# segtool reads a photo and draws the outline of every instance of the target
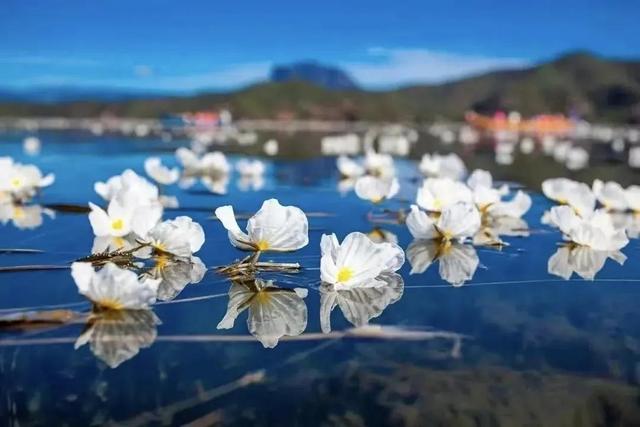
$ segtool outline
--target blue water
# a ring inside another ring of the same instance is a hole
[[[284,205],[294,204],[307,212],[328,214],[310,217],[309,246],[293,254],[268,255],[262,259],[302,264],[300,273],[264,273],[280,287],[309,289],[305,303],[308,317],[303,340],[284,340],[269,350],[248,333],[245,312],[239,315],[232,330],[215,329],[227,309],[229,282],[211,268],[200,283],[189,285],[170,303],[156,305],[153,311],[162,323],[138,332],[157,337],[132,357],[112,369],[86,345],[74,350],[74,343],[85,327],[82,323],[44,329],[0,333],[0,415],[4,425],[154,425],[195,423],[206,425],[640,425],[637,385],[640,379],[639,241],[633,240],[622,252],[629,258],[623,267],[609,259],[593,281],[564,280],[547,272],[548,260],[558,248],[560,233],[542,225],[539,218],[552,204],[530,187],[534,205],[524,218],[532,230],[529,238],[503,237],[510,245],[501,249],[477,247],[480,264],[472,280],[456,288],[440,278],[437,262],[421,274],[411,275],[409,262],[399,272],[405,287],[400,300],[387,306],[371,323],[413,331],[438,331],[444,334],[429,340],[385,339],[336,335],[328,340],[320,335],[319,244],[322,233],[335,233],[340,240],[351,231],[369,232],[377,227],[397,235],[399,245],[406,249],[413,240],[404,225],[388,222],[373,224],[366,218],[372,207],[351,193],[340,195],[335,160],[315,154],[296,159],[269,159],[263,190],[240,192],[235,172],[230,179],[228,195],[217,196],[198,189],[182,190],[175,185],[166,192],[178,196],[182,209],[165,211],[165,218],[188,214],[205,228],[206,242],[197,254],[208,267],[222,266],[245,256],[230,245],[225,229],[212,217],[215,207],[231,203],[237,212],[254,213],[265,199],[275,197]],[[79,133],[43,133],[42,153],[34,158],[22,154],[22,134],[0,134],[0,153],[56,174],[56,182],[35,201],[43,205],[101,203],[92,184],[130,168],[143,175],[143,161],[150,155],[160,155],[165,164],[174,165],[173,150],[187,141],[138,140],[112,136],[97,137]],[[23,231],[9,223],[0,227],[0,248],[26,248],[43,250],[37,254],[0,254],[0,267],[41,264],[61,266],[90,253],[94,237],[86,214],[55,212],[55,218],[45,217],[41,227]],[[80,311],[89,309],[66,269],[0,273],[0,314],[38,307],[61,305]],[[415,196],[417,171],[415,161],[398,159],[402,192],[384,207],[393,210],[405,208]],[[331,328],[339,333],[352,327],[337,307],[331,315]],[[495,168],[497,178],[510,179],[524,171]],[[479,153],[465,156],[468,164],[487,164]],[[532,168],[537,181],[545,177]]]

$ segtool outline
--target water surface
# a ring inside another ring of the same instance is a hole
[[[282,136],[280,158],[268,158],[264,186],[258,191],[247,190],[234,172],[226,195],[214,195],[198,187],[186,191],[173,186],[166,191],[180,198],[181,209],[165,211],[165,219],[187,214],[204,227],[207,240],[198,255],[209,268],[227,264],[245,255],[230,245],[224,228],[211,217],[215,207],[231,203],[239,213],[254,213],[266,198],[278,198],[283,205],[293,204],[310,213],[310,245],[293,254],[267,255],[264,260],[301,263],[303,270],[296,274],[272,273],[262,275],[284,289],[305,288],[309,295],[290,306],[299,322],[306,310],[304,333],[295,339],[283,339],[271,349],[249,334],[244,311],[229,330],[216,329],[227,309],[230,283],[211,269],[199,284],[188,285],[172,300],[153,307],[156,318],[131,319],[128,337],[136,337],[139,349],[120,358],[101,358],[90,344],[73,348],[85,325],[0,333],[0,414],[6,425],[180,424],[195,421],[200,425],[640,425],[638,385],[640,378],[639,244],[635,238],[622,251],[629,260],[622,266],[609,258],[592,282],[574,276],[568,281],[548,272],[548,261],[559,249],[560,233],[540,224],[540,217],[552,204],[536,192],[543,178],[568,173],[542,156],[517,158],[514,166],[496,167],[487,152],[462,153],[469,166],[489,168],[499,179],[523,183],[535,202],[524,218],[532,231],[529,237],[504,237],[509,245],[501,249],[474,247],[481,263],[470,281],[457,288],[440,277],[438,262],[418,274],[410,274],[411,264],[405,263],[392,294],[371,296],[363,306],[377,315],[370,323],[420,333],[420,339],[367,337],[344,335],[353,326],[337,306],[331,314],[332,335],[322,336],[320,321],[319,244],[322,233],[335,233],[341,239],[352,230],[387,237],[392,233],[405,251],[413,241],[405,226],[389,220],[374,224],[367,218],[373,208],[350,192],[339,193],[335,158],[321,156],[314,135]],[[51,132],[42,134],[42,154],[31,158],[22,153],[23,133],[0,134],[0,153],[56,174],[56,182],[35,201],[42,205],[101,203],[92,184],[130,168],[142,175],[145,157],[158,154],[166,164],[175,164],[172,150],[188,142]],[[0,248],[30,248],[44,251],[36,254],[0,254],[0,267],[37,264],[64,265],[90,253],[94,237],[86,215],[45,209],[41,227],[21,229],[10,222],[0,226]],[[0,313],[57,305],[82,311],[89,308],[66,269],[0,273]],[[415,196],[418,175],[415,160],[397,159],[401,194],[383,207],[390,210],[404,209]],[[615,178],[628,185],[638,178],[625,167],[603,158],[595,167],[572,175],[577,179]],[[415,145],[411,158],[441,148],[429,141]],[[239,158],[238,147],[229,149],[232,164]],[[249,148],[250,154],[259,155],[259,148]]]

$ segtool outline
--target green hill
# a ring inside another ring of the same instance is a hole
[[[97,116],[107,113],[122,116],[155,117],[170,113],[221,108],[229,108],[236,118],[294,118],[386,120],[424,121],[439,117],[461,119],[465,111],[472,109],[483,112],[491,112],[497,109],[517,110],[526,115],[548,112],[566,113],[578,111],[584,118],[621,122],[640,122],[640,62],[611,60],[584,53],[574,53],[525,69],[493,72],[439,85],[412,86],[389,91],[329,90],[303,82],[266,83],[258,84],[231,93],[203,94],[195,96],[129,100],[118,102],[73,102],[51,105],[16,103],[0,103],[0,115],[7,116],[33,115],[82,117]]]

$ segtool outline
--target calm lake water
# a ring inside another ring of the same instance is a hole
[[[305,299],[284,293],[290,300],[289,326],[305,330],[298,338],[282,338],[275,348],[267,348],[247,331],[247,311],[240,314],[231,330],[216,329],[227,309],[230,282],[210,269],[200,283],[187,285],[172,301],[154,306],[155,317],[132,319],[122,334],[130,338],[120,353],[106,358],[95,343],[73,347],[86,325],[73,324],[58,328],[0,332],[0,416],[3,425],[181,425],[348,425],[472,426],[640,425],[640,265],[640,245],[635,238],[622,251],[628,259],[622,266],[608,258],[594,280],[564,279],[548,272],[548,261],[559,249],[560,233],[540,224],[540,217],[552,204],[537,192],[543,178],[568,174],[543,155],[518,156],[513,165],[496,167],[489,152],[461,152],[469,168],[482,167],[491,170],[497,178],[523,184],[535,202],[524,218],[532,231],[529,237],[504,237],[510,245],[500,249],[469,246],[466,250],[476,253],[480,263],[471,280],[456,288],[440,277],[438,261],[421,273],[410,274],[412,265],[407,261],[389,293],[344,296],[360,311],[375,315],[370,324],[388,326],[389,335],[350,335],[348,316],[359,316],[339,305],[331,313],[331,336],[321,334],[321,293],[319,289],[320,235],[335,232],[339,239],[356,230],[378,237],[394,235],[405,251],[413,241],[405,226],[388,219],[376,224],[367,219],[372,207],[350,192],[340,194],[334,157],[321,157],[316,135],[281,136],[281,157],[264,159],[268,164],[262,189],[249,191],[234,171],[225,196],[213,195],[198,187],[184,191],[173,185],[166,192],[177,196],[182,208],[165,211],[165,219],[187,214],[204,227],[207,241],[197,255],[208,267],[224,265],[245,256],[230,245],[225,229],[212,217],[215,207],[231,203],[239,213],[254,213],[266,198],[278,198],[283,205],[295,205],[309,213],[309,245],[296,253],[264,256],[264,260],[301,263],[300,273],[264,273],[277,287],[309,289]],[[36,200],[43,205],[100,203],[92,185],[130,168],[143,175],[143,161],[150,155],[159,155],[165,164],[175,165],[173,150],[188,143],[77,133],[41,133],[42,153],[32,158],[22,153],[23,134],[0,134],[0,153],[56,174],[56,182]],[[43,215],[41,227],[21,230],[10,222],[0,226],[0,248],[25,248],[45,251],[32,254],[0,253],[0,267],[41,264],[62,266],[91,253],[93,234],[86,214],[49,211]],[[90,306],[79,294],[68,269],[40,271],[0,272],[0,315],[36,307],[61,305],[81,312]],[[589,183],[595,177],[619,180],[622,184],[638,183],[638,176],[604,152],[596,165],[572,176]],[[402,191],[383,207],[393,210],[408,207],[419,183],[415,160],[396,159]],[[416,144],[411,157],[443,148],[429,141]],[[226,150],[232,163],[238,160],[237,149]],[[259,146],[244,150],[260,154]]]

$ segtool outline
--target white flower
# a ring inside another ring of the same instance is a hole
[[[395,273],[383,273],[377,279],[386,282],[384,286],[364,288],[360,287],[347,289],[343,288],[337,288],[333,285],[323,283],[320,287],[320,314],[321,328],[324,333],[331,332],[330,316],[334,308],[338,306],[346,319],[356,327],[367,325],[370,320],[379,316],[390,305],[398,301],[403,296],[404,284],[402,277]]]
[[[95,182],[94,189],[104,200],[109,201],[117,198],[122,203],[126,203],[130,205],[140,206],[158,203],[159,192],[157,187],[144,178],[136,174],[133,170],[127,169],[121,175],[117,175],[110,178],[105,182]]]
[[[588,216],[594,211],[596,202],[595,196],[588,185],[565,178],[554,178],[543,181],[542,186],[543,193],[546,197],[559,203],[568,205],[574,209],[578,215],[584,216]]]
[[[365,168],[355,161],[346,156],[341,155],[337,159],[336,163],[339,171],[342,177],[349,178],[356,178],[363,175],[365,172]]]
[[[337,185],[337,189],[341,196],[343,196],[350,192],[350,191],[354,190],[355,184],[357,182],[357,178],[345,178],[338,181]]]
[[[445,241],[451,241],[453,240],[462,241],[473,236],[479,230],[481,223],[481,219],[480,214],[473,204],[467,203],[456,203],[445,208],[437,219],[433,220],[428,214],[422,211],[415,205],[411,205],[411,212],[407,215],[406,223],[410,232],[415,239],[433,239]]]
[[[90,263],[74,262],[71,267],[71,273],[80,293],[102,309],[116,310],[129,309],[147,309],[155,303],[157,290],[159,281],[150,279],[139,281],[138,276],[135,272],[119,268],[114,263],[107,263],[100,271],[95,271]]]
[[[272,281],[264,281],[256,278],[254,282],[242,283],[234,282],[229,291],[229,300],[227,310],[224,317],[217,326],[218,329],[229,329],[234,326],[235,320],[242,311],[249,309],[249,314],[247,320],[248,331],[259,340],[265,348],[274,348],[282,336],[298,336],[305,330],[307,323],[307,307],[303,300],[307,295],[307,290],[300,288],[290,289],[280,288],[274,285]]]
[[[201,177],[201,182],[205,188],[206,188],[212,193],[216,194],[223,195],[227,193],[227,187],[229,183],[229,175],[223,174],[225,175],[211,176],[205,176]]]
[[[629,209],[636,213],[640,213],[640,186],[636,185],[630,185],[625,191],[625,200]]]
[[[566,168],[573,171],[583,169],[588,166],[589,158],[589,153],[585,148],[581,147],[571,147],[567,152],[565,162]]]
[[[26,154],[32,156],[36,155],[40,153],[41,145],[41,141],[36,137],[31,136],[24,139],[23,142],[23,149]]]
[[[515,195],[511,200],[505,201],[500,200],[488,207],[487,212],[491,217],[505,217],[520,218],[529,210],[532,204],[531,197],[527,194],[519,190],[518,190]]]
[[[463,183],[447,178],[429,178],[424,180],[422,186],[418,189],[416,202],[419,206],[428,211],[435,212],[439,212],[451,205],[461,202],[465,202],[469,203],[473,202],[473,196],[471,190]]]
[[[391,273],[400,269],[404,262],[404,252],[398,245],[390,243],[374,243],[366,234],[354,232],[347,235],[340,245],[335,235],[322,235],[321,244],[321,280],[326,283],[332,284],[338,289],[348,289],[358,287],[373,287],[384,286],[385,282],[378,279],[379,275],[383,273]]]
[[[424,154],[421,160],[419,167],[422,174],[428,177],[432,177],[449,178],[455,180],[459,180],[463,179],[467,172],[464,162],[461,159],[457,154],[453,153],[442,155],[436,154]]]
[[[269,139],[271,140],[266,141],[263,147],[264,152],[269,156],[273,156],[277,155],[279,150],[279,146],[278,141],[274,139]]]
[[[627,208],[627,197],[625,191],[621,185],[613,181],[604,182],[598,179],[593,181],[592,189],[594,194],[597,199],[604,208],[610,211],[625,211]]]
[[[157,336],[157,325],[161,323],[155,314],[150,310],[110,310],[92,314],[86,328],[78,338],[73,346],[76,350],[89,342],[93,354],[114,370],[121,364],[137,355],[140,349],[151,347]]]
[[[14,163],[10,157],[0,157],[0,192],[11,194],[16,200],[24,200],[33,197],[39,189],[49,186],[55,181],[55,176],[51,174],[43,176],[39,168],[34,165],[25,165],[18,163]]]
[[[227,175],[231,170],[231,166],[227,160],[226,156],[221,152],[215,152],[207,153],[200,157],[192,151],[181,146],[175,153],[178,160],[184,168],[186,176],[204,176]]]
[[[578,245],[587,246],[595,250],[612,251],[616,251],[622,248],[628,244],[628,239],[625,233],[624,229],[615,229],[611,216],[605,210],[599,210],[585,218],[577,215],[575,211],[567,206],[557,206],[552,208],[549,214],[549,219],[550,223],[560,229],[566,239]]]
[[[364,200],[368,200],[374,203],[379,203],[396,195],[399,190],[399,181],[395,178],[383,178],[372,176],[364,176],[359,178],[358,178],[355,184],[355,192],[358,197]]]
[[[147,239],[150,245],[155,249],[161,252],[170,254],[181,257],[189,257],[200,250],[205,240],[204,232],[201,226],[189,217],[185,216],[180,216],[173,220],[168,220],[156,225],[148,232]]]
[[[162,164],[161,159],[157,157],[150,157],[145,160],[144,168],[147,175],[160,184],[165,185],[170,185],[176,183],[180,176],[180,172],[178,168],[174,168],[170,169]]]
[[[364,160],[364,166],[367,172],[371,175],[379,177],[385,177],[389,178],[395,176],[395,169],[393,157],[387,154],[379,154],[372,150],[367,150]]]
[[[220,152],[207,153],[201,158],[191,150],[182,147],[175,151],[178,161],[184,166],[184,174],[179,184],[181,188],[188,188],[194,185],[199,177],[204,186],[213,193],[218,194],[226,194],[231,167],[224,154]]]
[[[417,239],[412,242],[407,249],[407,257],[412,267],[410,274],[420,274],[425,272],[430,265],[437,261],[439,262],[439,274],[442,279],[455,286],[461,286],[464,282],[472,279],[479,264],[479,260],[475,247],[457,242]]]
[[[216,209],[215,214],[222,224],[228,231],[229,238],[232,244],[242,250],[259,251],[292,251],[300,249],[308,244],[308,220],[303,211],[293,206],[283,206],[275,199],[270,199],[265,201],[259,211],[248,220],[247,233],[242,232],[236,220],[232,206],[223,206]]]
[[[114,199],[109,204],[106,212],[101,208],[93,203],[89,203],[91,210],[89,218],[94,234],[101,237],[105,236],[122,237],[127,235],[132,232],[136,233],[139,237],[144,238],[147,234],[158,222],[162,216],[162,205],[139,206],[123,205],[118,199]]]
[[[619,251],[598,251],[586,246],[574,245],[567,245],[559,248],[554,255],[552,255],[548,261],[548,272],[561,277],[568,281],[574,273],[584,279],[593,280],[598,272],[603,268],[608,258],[612,259],[622,266],[626,260],[626,256]]]
[[[176,196],[162,195],[160,195],[158,199],[159,203],[165,208],[172,208],[174,209],[179,207],[179,202]]]
[[[240,159],[236,164],[236,168],[242,177],[259,177],[263,175],[265,171],[265,165],[262,161],[258,160],[254,160]]]

